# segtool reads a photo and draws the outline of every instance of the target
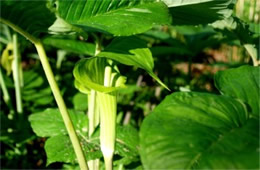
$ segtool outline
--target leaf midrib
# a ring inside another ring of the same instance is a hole
[[[81,18],[75,22],[72,22],[75,19],[68,19],[68,15],[71,8],[71,3],[67,13],[65,19],[66,17],[66,21],[67,20],[75,24],[77,23],[84,22],[90,19],[100,17],[100,16],[102,17],[103,16],[112,14],[117,12],[121,10],[124,10],[134,8],[145,5],[150,4],[154,4],[159,2],[153,1],[151,2],[139,3],[138,5],[130,6],[131,7],[127,6],[123,7],[112,10],[102,13],[87,17],[88,18],[82,19],[80,19],[85,17],[82,17],[82,14],[84,10],[82,10],[79,18]],[[84,4],[85,5],[87,2]]]

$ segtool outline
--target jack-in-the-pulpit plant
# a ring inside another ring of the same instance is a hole
[[[95,57],[94,58],[84,59],[77,63],[73,71],[75,79],[75,84],[78,89],[82,92],[88,94],[89,98],[89,103],[94,103],[93,109],[89,110],[89,120],[91,121],[92,117],[98,120],[100,115],[100,138],[101,150],[103,154],[105,162],[106,169],[112,169],[113,165],[112,162],[114,151],[115,144],[116,126],[117,102],[117,90],[125,86],[126,78],[120,75],[120,73],[116,65],[112,61],[105,58]],[[89,128],[93,128],[91,126],[95,127],[97,125],[90,125]],[[91,133],[92,130],[88,132]]]
[[[131,126],[124,126],[117,123],[117,99],[119,90],[126,89],[126,77],[121,75],[117,65],[122,64],[142,69],[169,92],[172,87],[168,88],[158,77],[154,72],[154,60],[152,55],[156,51],[170,53],[174,61],[176,51],[192,56],[197,56],[205,46],[205,42],[196,42],[196,37],[201,41],[210,35],[217,35],[216,25],[233,21],[232,11],[235,0],[99,0],[54,0],[28,1],[2,0],[0,22],[10,27],[35,45],[37,54],[46,76],[58,108],[47,109],[29,116],[31,127],[37,136],[46,138],[45,149],[47,156],[47,165],[56,162],[68,163],[83,170],[98,170],[103,167],[107,170],[111,170],[116,167],[121,169],[135,165],[139,168],[153,169],[256,169],[259,165],[259,134],[257,130],[259,126],[259,72],[259,67],[251,67],[247,66],[218,73],[215,79],[216,86],[223,95],[189,92],[181,92],[170,95],[147,117],[139,121],[134,120],[140,131]],[[64,55],[57,60],[57,69],[62,72],[66,65],[61,62],[68,50],[79,56],[80,61],[73,60],[70,68],[74,67],[73,74],[75,79],[74,84],[79,91],[87,95],[81,102],[86,103],[88,98],[88,117],[85,113],[87,108],[83,110],[68,110],[63,99],[72,99],[67,93],[61,93],[46,54],[44,45],[49,45],[60,49]],[[179,34],[175,25],[191,25],[211,23],[219,19],[228,19],[215,24],[207,31],[196,34],[196,30],[205,28],[203,26],[190,29],[184,28],[183,32],[187,31],[190,36]],[[251,40],[240,43],[246,47],[257,65],[256,49]],[[23,97],[20,92],[16,94],[17,113],[21,116],[26,116],[23,112]],[[0,79],[6,102],[11,101],[0,69]],[[14,33],[13,39],[14,49],[6,44],[6,49],[12,49],[16,55],[20,38]],[[241,36],[245,31],[236,27],[236,35],[240,30],[238,37],[245,39],[250,36]],[[181,47],[192,46],[194,41],[198,44],[195,51]],[[189,56],[189,67],[193,61]],[[159,47],[151,50],[147,47]],[[156,71],[161,74],[159,66]],[[17,90],[21,90],[16,82]],[[16,81],[19,76],[16,71]]]

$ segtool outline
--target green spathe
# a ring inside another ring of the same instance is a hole
[[[125,83],[126,79],[125,77],[121,76],[117,68],[114,64],[109,64],[108,60],[103,58],[95,57],[92,58],[80,60],[76,65],[73,71],[74,76],[76,81],[75,84],[78,89],[82,92],[89,93],[90,89],[101,92],[112,92],[124,87],[125,87]],[[112,68],[112,77],[113,75],[112,85],[108,87],[104,86],[104,79],[105,67],[107,66],[111,66]]]

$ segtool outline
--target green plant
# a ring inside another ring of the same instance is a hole
[[[25,2],[4,1],[0,21],[9,26],[29,40],[34,44],[59,109],[46,109],[30,116],[29,120],[34,131],[39,137],[49,137],[46,142],[45,147],[48,159],[47,164],[55,162],[62,162],[75,164],[79,163],[80,169],[98,169],[102,163],[101,159],[103,154],[105,169],[113,169],[114,164],[121,168],[139,160],[139,151],[137,146],[139,141],[138,132],[131,126],[122,126],[115,124],[121,120],[117,115],[117,96],[126,86],[126,77],[122,76],[118,68],[120,64],[143,69],[164,88],[169,89],[158,77],[154,72],[154,60],[146,41],[139,36],[132,36],[144,32],[156,25],[168,25],[172,23],[177,25],[186,24],[205,24],[221,19],[231,17],[233,0],[215,1],[211,0],[203,1],[194,0],[182,1],[150,1],[111,1],[107,0],[93,1],[71,1],[55,0],[57,1]],[[57,69],[61,69],[61,63],[68,52],[91,56],[90,58],[84,58],[76,63],[73,71],[75,88],[88,96],[81,96],[84,101],[80,103],[87,103],[81,111],[75,110],[68,111],[48,61],[43,44],[61,48],[59,58],[56,65]],[[166,117],[167,127],[163,130],[157,127],[150,129],[149,124],[156,124],[150,115],[141,126],[141,159],[145,168],[196,168],[198,159],[202,154],[197,154],[189,163],[183,162],[171,162],[163,163],[169,155],[164,155],[165,149],[170,148],[171,138],[164,141],[166,145],[161,146],[162,142],[158,142],[159,151],[154,150],[155,156],[147,154],[151,143],[146,143],[146,139],[159,139],[169,134],[170,125],[174,118]],[[204,102],[208,100],[216,102],[218,108],[225,110],[220,113],[214,110],[211,114],[226,119],[234,120],[232,116],[226,118],[226,107],[231,110],[234,115],[243,118],[234,121],[234,126],[242,126],[248,119],[247,110],[244,104],[228,97],[193,93],[188,94],[176,93],[173,98],[176,103],[168,107],[182,107],[182,103],[192,114],[187,115],[188,120],[195,118],[197,120],[196,116],[192,115],[197,113],[189,102],[194,100],[193,97]],[[206,43],[193,47],[194,37],[191,36],[189,47],[183,49],[184,53],[193,56],[197,55],[204,47]],[[42,38],[40,32],[58,34],[54,36],[49,36]],[[195,142],[198,137],[202,136],[199,130],[192,138]],[[209,134],[208,128],[202,127],[202,134]],[[88,107],[88,118],[82,111]],[[190,136],[183,136],[179,141],[184,141]],[[205,38],[208,34],[199,36],[197,40]],[[211,167],[205,163],[197,167]],[[212,127],[216,123],[222,128],[221,123],[213,121]],[[156,119],[165,116],[153,114]],[[238,114],[234,109],[240,109],[242,113]],[[210,121],[212,116],[202,117]],[[242,163],[241,168],[250,166]],[[199,103],[199,107],[205,109],[203,104]],[[228,167],[233,164],[229,162],[224,167]],[[178,125],[183,131],[183,123]],[[95,44],[86,41],[90,40],[94,40]],[[202,13],[196,17],[198,10]],[[5,92],[6,100],[8,102],[8,96]],[[172,153],[179,155],[174,149]],[[233,103],[234,108],[228,106]],[[20,15],[21,19],[14,17]],[[255,126],[255,120],[253,120],[253,126]],[[116,157],[113,163],[114,153]],[[177,118],[179,113],[174,114]],[[160,157],[161,151],[164,156]],[[250,106],[254,108],[255,103]],[[190,52],[190,48],[195,50]],[[186,98],[187,100],[178,102]],[[224,133],[225,128],[220,133]],[[201,138],[196,141],[201,142]],[[255,138],[254,134],[250,137]],[[156,157],[156,163],[153,162]],[[208,42],[212,42],[210,38]],[[255,159],[255,155],[251,156]]]
[[[207,93],[190,92],[188,93],[183,92],[175,93],[167,97],[144,121],[141,128],[141,135],[140,139],[141,147],[141,156],[145,169],[154,169],[158,168],[169,169],[194,169],[215,169],[232,168],[241,169],[245,168],[252,169],[259,167],[259,155],[257,148],[259,145],[259,134],[257,128],[259,125],[259,71],[260,67],[243,66],[242,67],[219,72],[215,76],[215,84],[223,95],[218,95]]]

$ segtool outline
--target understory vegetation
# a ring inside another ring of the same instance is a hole
[[[260,39],[260,2],[256,0],[32,0],[0,0],[0,21],[0,73],[1,97],[0,101],[1,138],[1,169],[76,169],[87,170],[162,169],[259,169],[259,159],[260,69],[259,45]]]

